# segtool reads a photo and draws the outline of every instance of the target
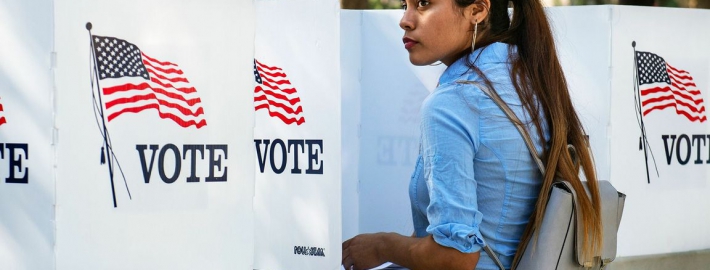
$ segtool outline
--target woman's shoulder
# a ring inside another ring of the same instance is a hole
[[[486,88],[495,91],[501,96],[506,103],[519,104],[520,102],[516,91],[510,80],[493,80],[488,84],[480,80],[467,80],[464,79],[440,85],[425,100],[423,104],[423,108],[443,106],[465,106],[475,110],[483,103],[489,103],[493,102],[481,88]]]
[[[434,112],[444,110],[471,109],[475,108],[476,104],[482,97],[483,92],[476,86],[464,82],[466,81],[455,81],[439,85],[423,102],[422,109],[425,112]]]
[[[498,114],[495,109],[495,104],[481,89],[484,85],[464,81],[460,81],[441,85],[424,100],[421,109],[421,117],[422,123],[429,123],[432,121],[445,121],[450,123],[454,123],[458,126],[465,129],[475,129],[479,125],[481,120],[490,118]]]

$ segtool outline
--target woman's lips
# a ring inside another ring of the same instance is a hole
[[[404,42],[405,49],[409,50],[410,49],[417,44],[419,43],[417,42],[412,39],[406,37],[404,38],[403,39],[403,44]]]

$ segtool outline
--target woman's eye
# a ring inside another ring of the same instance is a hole
[[[424,0],[420,0],[419,2],[418,0],[418,7],[425,7],[429,5],[429,1]]]
[[[401,1],[401,7],[404,11],[405,9],[406,11],[407,7],[406,1]]]

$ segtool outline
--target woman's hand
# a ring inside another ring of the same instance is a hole
[[[358,235],[342,243],[342,264],[345,268],[347,270],[353,269],[354,270],[368,269],[376,267],[386,262],[386,259],[383,258],[382,253],[385,249],[385,241],[384,239],[385,233],[377,233],[373,234],[364,234]]]

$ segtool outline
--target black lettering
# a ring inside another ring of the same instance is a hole
[[[154,162],[154,161],[155,154],[160,145],[150,145],[150,149],[152,150],[152,154],[150,160],[150,165],[146,167],[146,161],[144,151],[147,147],[147,145],[136,145],[136,149],[139,153],[140,163],[141,161],[141,166],[144,178],[144,180],[146,184],[150,182],[150,177],[151,175]]]
[[[700,142],[702,139],[702,143],[704,147],[706,145],[706,141],[704,133],[699,135],[692,135],[692,138],[693,144],[697,145],[696,150],[697,148],[697,154],[696,159],[694,162],[694,164],[703,164],[703,162],[701,159],[700,149],[701,150]],[[696,142],[697,140],[697,144]]]
[[[323,154],[323,140],[305,140],[305,142],[308,146],[308,163],[309,167],[306,171],[306,174],[323,174],[323,165],[324,167],[323,160],[318,160],[318,150],[320,150],[320,154]],[[314,170],[314,161],[321,166]],[[318,148],[314,147],[317,146]]]
[[[281,174],[284,171],[287,164],[287,154],[286,147],[284,143],[281,139],[275,139],[272,144],[270,150],[271,154],[270,157],[271,167],[273,171],[277,174]],[[281,154],[282,159],[280,167],[277,168],[275,164],[275,152],[274,150],[277,144],[280,145],[282,156]]]
[[[222,171],[222,158],[215,159],[216,151],[221,150],[223,154],[225,162],[228,158],[228,149],[226,143],[221,145],[207,145],[206,147],[209,151],[209,176],[205,178],[206,182],[227,182],[228,169],[225,165],[223,171],[224,173],[220,176],[215,177],[215,167],[218,171]]]
[[[688,162],[690,158],[691,154],[691,142],[689,137],[685,134],[681,134],[678,138],[678,144],[676,144],[676,155],[678,162],[682,165],[686,165]],[[681,148],[681,143],[684,139],[686,141],[685,146],[686,144],[687,153],[685,158],[683,160],[681,157],[681,152],[680,154]]]
[[[264,149],[264,153],[262,156],[260,145],[262,144],[262,140],[254,140],[256,149],[257,157],[259,165],[260,171],[262,173],[264,173],[265,164],[266,160],[266,156],[268,155],[268,147],[270,143],[270,140],[263,140],[264,145],[265,145]]]
[[[290,172],[293,174],[298,174],[302,173],[302,171],[299,167],[298,162],[299,158],[298,147],[299,145],[301,148],[301,153],[304,153],[305,148],[304,145],[304,140],[288,140],[288,147],[289,153],[291,150],[292,145],[293,147],[293,159],[294,165]]]
[[[200,182],[200,178],[196,176],[196,160],[197,150],[200,154],[200,159],[204,159],[204,145],[183,145],[183,159],[186,159],[188,157],[187,153],[190,153],[190,158],[191,158],[190,162],[191,166],[190,176],[187,177],[187,182]]]
[[[710,147],[708,148],[709,150],[708,154],[709,152],[708,159],[706,160],[706,164],[710,164]],[[707,135],[706,135],[709,140],[710,138],[710,134],[709,134]]]
[[[161,148],[158,158],[159,174],[161,178],[164,182],[169,184],[174,183],[178,179],[181,169],[181,163],[180,152],[178,148],[173,144],[167,144]],[[172,150],[174,154],[175,160],[175,165],[173,175],[169,178],[165,173],[165,154],[168,150]]]
[[[9,176],[5,179],[7,183],[24,184],[28,184],[29,174],[29,169],[22,166],[22,160],[28,160],[28,144],[7,143],[5,146],[9,151],[8,155],[9,161]],[[24,174],[20,177],[15,177],[16,168],[18,173],[22,174],[24,168]],[[17,150],[17,159],[15,154]]]
[[[671,159],[673,155],[673,151],[675,143],[676,135],[662,135],[662,138],[664,142],[666,159],[667,159],[667,164],[670,165],[671,163]],[[667,140],[670,137],[672,140],[672,144],[671,142],[670,148],[668,147]]]

